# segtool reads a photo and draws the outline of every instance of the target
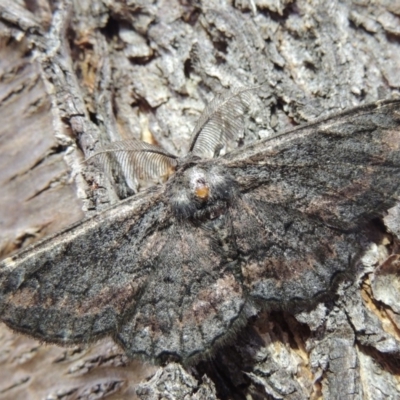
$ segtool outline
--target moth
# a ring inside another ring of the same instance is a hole
[[[11,328],[44,341],[64,345],[91,342],[110,334],[130,357],[140,356],[158,363],[172,359],[187,363],[209,354],[244,324],[251,309],[274,309],[308,307],[330,294],[340,278],[355,271],[369,242],[369,222],[395,204],[400,194],[400,100],[387,100],[355,108],[224,153],[224,146],[243,129],[240,117],[247,91],[241,88],[234,93],[217,97],[201,116],[192,136],[189,153],[180,159],[157,147],[135,141],[114,144],[97,156],[104,157],[112,151],[117,159],[141,179],[162,175],[166,182],[151,187],[95,216],[78,223],[0,262],[0,319]]]

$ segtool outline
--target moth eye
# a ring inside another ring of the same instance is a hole
[[[209,195],[209,187],[204,179],[198,179],[195,184],[194,193],[197,198],[203,201],[205,201],[208,199]]]

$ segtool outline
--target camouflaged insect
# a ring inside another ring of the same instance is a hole
[[[209,352],[246,322],[247,309],[254,306],[275,308],[309,306],[331,291],[336,281],[345,273],[353,271],[368,243],[368,223],[394,205],[400,193],[400,100],[384,101],[356,108],[254,143],[220,156],[221,150],[242,128],[240,115],[246,102],[246,88],[218,97],[209,105],[194,131],[188,156],[176,158],[157,147],[135,141],[113,144],[96,156],[112,151],[128,172],[142,179],[157,176],[166,178],[166,182],[125,200],[92,218],[83,221],[3,261],[0,265],[0,318],[11,328],[48,342],[64,345],[92,341],[110,334],[131,357],[141,355],[154,361],[173,359],[189,362]]]

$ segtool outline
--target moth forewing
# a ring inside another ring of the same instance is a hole
[[[145,273],[141,269],[141,250],[145,245],[145,238],[158,224],[158,216],[163,214],[163,205],[159,203],[160,192],[152,189],[125,200],[97,215],[74,225],[0,262],[0,279],[1,319],[12,328],[26,333],[45,341],[66,344],[93,340],[116,329],[118,321],[132,302],[137,292],[147,279]]]
[[[388,100],[355,108],[288,131],[260,141],[244,148],[236,150],[221,158],[221,163],[234,171],[237,180],[246,189],[265,185],[266,195],[272,203],[282,203],[307,215],[317,217],[332,226],[342,229],[355,229],[358,223],[364,223],[387,210],[399,195],[399,175],[400,157],[399,153],[400,133],[400,100]]]

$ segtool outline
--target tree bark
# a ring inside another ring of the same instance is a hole
[[[113,1],[106,0],[22,1],[0,0],[0,177],[2,192],[0,199],[0,257],[5,255],[100,210],[133,193],[120,176],[111,179],[83,161],[108,141],[136,138],[158,144],[178,156],[186,154],[191,130],[206,103],[222,88],[265,84],[259,100],[262,106],[254,115],[249,137],[253,139],[289,128],[323,115],[380,99],[400,96],[400,1],[393,1],[251,0],[224,2],[215,0]],[[398,207],[391,210],[385,222],[389,232],[385,243],[370,250],[364,258],[365,271],[340,285],[337,296],[311,310],[296,314],[289,312],[261,313],[211,358],[187,369],[173,363],[159,367],[128,358],[109,338],[95,344],[67,349],[43,344],[0,326],[0,399],[166,398],[275,399],[394,399],[400,397],[400,338],[399,263],[395,236],[400,232]]]

